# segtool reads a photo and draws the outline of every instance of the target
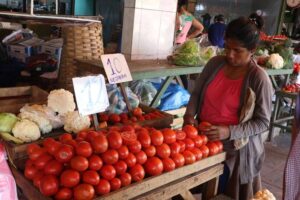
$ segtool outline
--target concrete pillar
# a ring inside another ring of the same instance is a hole
[[[121,50],[122,52],[128,60],[158,59],[166,59],[167,56],[171,54],[173,45],[176,13],[177,5],[177,0],[125,0],[122,39],[122,46]]]

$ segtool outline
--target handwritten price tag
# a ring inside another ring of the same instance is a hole
[[[132,81],[132,77],[128,66],[126,61],[124,55],[120,54],[104,54],[106,55],[101,55],[101,59],[107,76],[108,78],[109,83],[112,84],[124,82]]]
[[[76,100],[78,108],[80,114],[85,115],[87,115],[105,111],[106,109],[109,105],[108,95],[107,94],[105,82],[103,75],[99,75],[97,76],[77,77],[72,79],[75,93]]]

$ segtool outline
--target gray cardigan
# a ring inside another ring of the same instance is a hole
[[[230,132],[230,137],[228,141],[224,141],[224,146],[227,151],[227,160],[230,160],[230,156],[235,154],[239,155],[240,165],[240,180],[242,184],[250,182],[260,171],[264,158],[264,148],[261,134],[268,130],[270,120],[272,105],[272,100],[273,88],[267,73],[252,60],[251,59],[250,68],[244,80],[241,95],[239,110],[239,115],[243,107],[246,96],[246,92],[249,87],[255,92],[256,98],[255,106],[253,116],[251,119],[246,122],[235,125],[229,126]],[[189,101],[185,115],[185,117],[189,116],[198,117],[201,111],[201,109],[205,92],[209,84],[215,77],[218,72],[224,65],[226,61],[224,56],[216,56],[207,63],[202,72],[198,77],[195,83],[195,88]],[[238,151],[233,150],[232,143],[233,140],[243,138],[249,136],[249,143]],[[217,99],[215,103],[220,103]]]

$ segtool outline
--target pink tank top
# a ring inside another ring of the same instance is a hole
[[[233,80],[226,77],[224,73],[224,69],[221,69],[216,76],[208,86],[205,94],[202,109],[200,115],[200,121],[205,121],[209,122],[214,125],[235,125],[239,123],[238,108],[239,110],[241,90],[244,78]]]

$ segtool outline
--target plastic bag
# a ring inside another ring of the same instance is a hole
[[[125,111],[128,111],[124,99],[120,90],[115,84],[107,84],[106,86],[109,99],[110,106],[106,109],[111,113],[114,113],[119,114]],[[139,104],[139,99],[136,94],[135,95],[129,87],[125,87],[125,90],[130,104],[133,108],[138,106]]]
[[[183,106],[187,105],[187,104],[189,100],[190,96],[189,92],[179,85],[172,83],[171,83],[165,92],[161,99],[160,106],[159,104],[158,109],[163,110],[161,111],[177,109]],[[159,89],[161,85],[162,84],[153,83],[154,87],[157,89]]]
[[[140,101],[144,103],[142,104],[149,105],[152,101],[157,92],[156,88],[153,86],[151,82],[144,80],[140,80],[138,81],[134,81],[130,82],[129,86],[134,93],[138,96]]]
[[[17,190],[15,181],[13,176],[7,163],[5,149],[2,143],[0,143],[0,186],[0,199],[7,200],[18,200],[17,194]]]

